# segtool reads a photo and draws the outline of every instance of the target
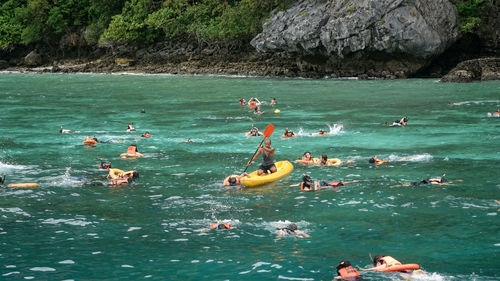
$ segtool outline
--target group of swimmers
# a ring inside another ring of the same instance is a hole
[[[240,98],[239,102],[240,106],[243,106],[248,105],[249,108],[254,110],[252,111],[255,115],[260,115],[264,113],[260,109],[260,107],[262,104],[258,98],[253,97],[249,99],[248,102],[243,98]],[[273,107],[277,104],[276,99],[277,98],[271,97],[271,101],[270,101],[269,105]]]

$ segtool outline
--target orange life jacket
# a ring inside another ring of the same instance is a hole
[[[258,104],[254,101],[251,101],[248,103],[249,107],[254,107]]]
[[[347,266],[349,267],[345,267],[338,270],[338,274],[343,278],[349,278],[354,279],[355,277],[360,276],[360,273],[355,269],[351,266]]]
[[[136,146],[131,146],[133,145],[129,146],[127,150],[127,154],[135,154],[136,152]]]

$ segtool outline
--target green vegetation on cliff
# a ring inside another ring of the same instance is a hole
[[[17,45],[26,45],[38,42],[51,47],[72,46],[86,44],[91,45],[100,43],[150,43],[182,35],[193,37],[199,40],[228,39],[248,39],[260,32],[262,23],[273,9],[282,9],[298,0],[129,0],[7,0],[0,3],[0,49],[4,49]],[[458,9],[462,30],[466,32],[477,32],[484,23],[485,9],[493,0],[453,0]]]

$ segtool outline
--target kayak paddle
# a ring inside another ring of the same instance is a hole
[[[253,158],[258,151],[259,148],[262,144],[266,138],[271,136],[274,130],[274,125],[270,124],[268,124],[264,132],[264,137],[263,139],[252,156],[251,159]],[[245,173],[247,170],[249,166],[249,164],[248,163],[243,173]]]

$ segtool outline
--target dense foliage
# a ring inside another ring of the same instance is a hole
[[[273,9],[282,9],[298,0],[5,0],[0,5],[0,48],[4,49],[19,44],[41,43],[56,47],[64,36],[72,34],[83,35],[86,43],[91,45],[99,42],[122,43],[136,42],[149,43],[181,35],[187,35],[201,40],[222,39],[247,39],[256,35],[260,30],[262,23]],[[462,30],[466,32],[475,32],[483,24],[484,10],[487,3],[494,0],[453,0],[458,8]]]

